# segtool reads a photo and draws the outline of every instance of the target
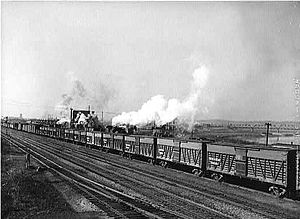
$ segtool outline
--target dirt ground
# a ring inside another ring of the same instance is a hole
[[[21,152],[2,139],[1,140],[1,218],[96,218],[92,213],[86,212],[80,212],[76,211],[66,198],[66,195],[59,192],[56,188],[55,181],[49,179],[49,171],[39,172],[36,171],[38,164],[32,160],[31,164],[32,166],[28,169],[25,168],[25,154]]]

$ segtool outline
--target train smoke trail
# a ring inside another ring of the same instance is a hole
[[[160,126],[172,121],[177,118],[180,119],[187,119],[192,124],[194,120],[194,117],[197,112],[202,89],[204,88],[207,82],[209,74],[209,71],[206,66],[202,65],[193,72],[193,80],[191,83],[191,89],[189,94],[183,102],[175,98],[169,99],[170,100],[165,99],[163,95],[154,96],[149,100],[145,103],[142,106],[138,111],[134,111],[126,113],[124,112],[117,116],[112,119],[112,124],[115,125],[127,124],[134,125],[144,125],[154,121],[156,125]]]
[[[69,89],[61,96],[62,98],[60,102],[55,106],[55,110],[57,115],[61,120],[57,123],[61,123],[70,122],[70,108],[86,109],[88,105],[92,106],[93,110],[102,110],[107,104],[114,95],[114,90],[105,85],[102,81],[93,79],[93,83],[89,84],[88,90],[84,85],[75,75],[73,72],[70,72],[65,75],[67,76]],[[79,121],[84,122],[84,118]]]
[[[81,101],[85,98],[87,97],[87,92],[82,83],[75,76],[73,72],[69,72],[67,77],[71,79],[72,86],[70,91],[62,95],[62,99],[59,104],[58,103],[55,107],[56,112],[57,112],[60,119],[57,124],[61,124],[66,122],[70,122],[69,116],[69,112],[71,105],[75,102]]]

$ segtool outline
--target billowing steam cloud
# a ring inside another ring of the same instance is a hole
[[[197,113],[201,92],[205,86],[208,80],[209,72],[206,66],[202,65],[193,72],[193,80],[191,83],[191,89],[189,94],[186,99],[182,102],[177,99],[173,98],[169,100],[165,99],[163,95],[158,95],[153,97],[145,103],[142,106],[140,110],[126,113],[124,112],[117,116],[112,119],[112,124],[115,125],[125,124],[136,125],[144,125],[154,121],[156,125],[163,125],[167,123],[172,121],[177,118],[179,119],[182,118],[187,119],[192,122],[196,113]]]

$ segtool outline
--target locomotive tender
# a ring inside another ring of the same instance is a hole
[[[18,130],[68,141],[75,143],[81,143],[91,147],[100,148],[107,151],[118,153],[131,158],[137,158],[147,160],[152,163],[167,166],[180,167],[196,174],[215,178],[219,180],[222,178],[233,178],[237,180],[245,180],[259,182],[273,189],[284,191],[287,198],[296,199],[296,194],[300,192],[300,152],[295,149],[287,147],[278,148],[274,147],[231,145],[220,145],[204,141],[188,140],[169,138],[164,138],[149,136],[135,135],[117,134],[94,131],[93,132],[70,129],[55,128],[33,124],[8,123],[2,123],[2,126]]]

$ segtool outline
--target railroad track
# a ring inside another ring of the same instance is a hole
[[[149,178],[158,182],[162,182],[170,186],[174,186],[192,194],[198,198],[195,200],[191,200],[190,201],[191,197],[188,199],[178,195],[177,194],[175,198],[179,199],[183,201],[188,202],[192,204],[197,205],[208,210],[209,210],[213,207],[208,207],[203,204],[198,203],[201,202],[205,203],[208,199],[216,206],[217,201],[219,205],[222,204],[224,209],[226,204],[231,204],[227,207],[235,208],[235,210],[241,212],[241,209],[246,209],[248,212],[251,208],[251,212],[255,213],[255,215],[248,214],[249,217],[253,216],[257,216],[269,218],[278,218],[278,215],[270,214],[263,211],[257,210],[249,207],[249,206],[235,202],[227,198],[219,198],[214,194],[209,194],[207,190],[206,192],[197,190],[181,184],[179,184],[183,182],[178,182],[174,181],[174,178],[167,180],[163,179],[161,175],[157,176],[154,172],[149,173],[145,173],[145,170],[141,171],[142,170],[135,170],[131,167],[127,167],[123,165],[122,166],[100,158],[93,154],[88,154],[79,150],[77,150],[73,147],[72,149],[68,149],[64,143],[64,149],[63,147],[64,152],[71,153],[75,152],[77,156],[80,155],[83,157],[78,162],[86,162],[86,158],[90,158],[96,161],[104,162],[110,165],[129,172],[134,173],[140,176],[143,176]],[[158,190],[162,193],[166,193],[169,195],[171,193],[153,186],[152,189],[154,190]],[[49,150],[59,150],[59,148],[54,148],[53,141],[52,144],[49,144]],[[118,171],[114,168],[113,172],[121,178],[124,177],[122,174],[118,174]],[[106,169],[101,169],[101,172],[107,172],[106,176],[112,173],[107,171]],[[139,181],[140,184],[143,184],[143,186],[150,186],[145,184],[145,182]],[[27,139],[34,143],[37,143],[31,139]],[[126,180],[130,181],[131,179],[127,177]],[[93,169],[89,169],[89,171],[93,172]],[[136,178],[132,183],[136,182],[137,180]],[[174,193],[170,195],[175,196]],[[81,166],[85,168],[85,165]],[[245,211],[243,215],[245,216]]]
[[[31,153],[34,158],[39,162],[45,166],[50,170],[56,173],[65,179],[71,182],[80,190],[85,194],[90,201],[108,214],[108,216],[116,218],[190,218],[175,212],[171,211],[136,199],[132,197],[113,189],[105,186],[95,181],[89,179],[73,171],[71,171],[47,158],[43,155],[31,149],[27,148],[23,146],[24,143],[8,137],[2,133],[2,137],[9,142],[18,148],[26,153]]]
[[[235,195],[229,194],[225,191],[219,192],[210,188],[205,187],[198,186],[199,179],[194,177],[196,183],[188,183],[184,181],[175,179],[177,178],[168,177],[165,170],[161,168],[157,168],[155,171],[145,170],[147,169],[139,170],[142,168],[135,168],[131,165],[126,166],[126,160],[122,159],[122,165],[117,164],[117,159],[112,158],[114,161],[107,161],[108,157],[99,152],[99,150],[91,151],[92,150],[81,147],[82,150],[76,149],[78,146],[50,138],[46,138],[49,146],[52,150],[56,146],[52,143],[55,143],[59,146],[58,149],[63,146],[63,150],[68,150],[69,153],[76,153],[77,155],[81,154],[85,158],[89,157],[95,161],[104,162],[112,166],[129,171],[133,173],[160,181],[166,184],[179,187],[184,190],[194,194],[194,195],[199,197],[195,200],[198,202],[203,202],[203,200],[211,200],[214,204],[218,203],[219,205],[222,204],[224,209],[230,205],[230,208],[235,208],[236,214],[241,213],[245,218],[245,214],[243,211],[254,213],[255,215],[248,214],[249,217],[259,217],[257,216],[268,218],[284,218],[291,217],[283,211],[279,209],[274,209],[274,207],[265,203],[261,204],[256,202],[255,203],[251,202],[246,198],[240,195]],[[35,136],[39,139],[45,139],[41,136]],[[159,170],[162,170],[162,174],[159,173]],[[111,155],[118,157],[117,155]]]
[[[241,213],[241,217],[245,218],[246,216],[253,217],[278,218],[278,213],[273,214],[265,210],[265,207],[261,210],[253,208],[258,206],[241,204],[237,203],[242,201],[242,203],[247,202],[247,199],[238,197],[237,199],[233,199],[230,197],[226,196],[223,198],[217,197],[221,194],[208,194],[212,191],[198,191],[200,190],[186,185],[177,184],[177,188],[180,188],[191,193],[195,193],[195,195],[200,196],[206,200],[210,199],[214,202],[223,202],[223,205],[229,205],[227,206],[223,206],[224,210],[229,207],[231,208],[235,208],[236,213]],[[44,142],[43,144],[39,143],[32,139],[34,135],[30,135],[30,138],[26,137],[27,141],[31,141],[32,144],[39,144],[40,147],[45,147],[47,144],[50,151],[49,146],[53,150],[61,150],[61,146],[65,147],[63,150],[68,153],[72,153],[76,152],[76,154],[81,156],[81,161],[84,162],[82,159],[90,158],[91,159],[100,161],[105,162],[110,165],[117,168],[121,168],[139,175],[150,178],[153,180],[157,180],[161,181],[166,184],[171,185],[176,184],[174,177],[172,180],[168,179],[164,179],[161,175],[154,174],[154,172],[145,173],[145,170],[141,171],[132,169],[132,167],[126,166],[122,162],[122,166],[102,158],[95,154],[90,154],[94,151],[86,150],[82,151],[77,149],[75,149],[74,145],[69,145],[64,142],[58,141],[54,139],[49,139],[49,144]],[[186,202],[196,205],[195,202],[188,199],[183,198],[180,196],[168,193],[167,195],[169,195]],[[212,211],[216,214],[220,213],[210,206],[202,206],[198,204],[198,207],[201,207],[208,211]],[[219,216],[227,217],[231,217],[234,215],[225,214],[221,211]],[[40,136],[34,136],[38,139],[48,139]],[[255,214],[251,214],[245,215],[245,211],[250,212]],[[161,193],[167,193],[164,190],[160,190]],[[25,133],[22,133],[24,139],[24,134],[29,135]],[[52,144],[56,141],[57,145]],[[152,188],[158,190],[160,188]],[[238,215],[233,216],[238,218]],[[58,144],[60,146],[57,148]],[[123,175],[118,175],[121,177]],[[131,179],[126,179],[129,181]],[[182,183],[181,181],[177,183]],[[138,183],[143,183],[142,181]],[[283,214],[284,218],[286,216]]]
[[[226,215],[213,209],[211,209],[205,206],[198,205],[197,208],[198,212],[192,212],[191,207],[185,211],[189,211],[189,212],[188,216],[179,213],[162,207],[163,206],[154,205],[153,209],[152,210],[156,213],[153,215],[158,215],[158,216],[162,215],[162,218],[217,218],[232,218],[228,215]],[[33,154],[40,159],[42,159],[39,157],[43,156],[43,159],[48,159],[48,162],[49,161],[53,163],[55,162],[51,161],[43,155],[42,156],[40,152],[37,152],[37,148],[33,149],[33,147],[37,147],[30,143],[26,142],[26,140],[22,139],[14,140],[16,139],[12,140],[10,141],[12,141],[20,146],[23,144],[26,144],[28,149]],[[149,204],[149,201],[141,200],[137,200],[137,199],[124,194],[122,195],[135,200],[136,200],[135,206],[143,205],[147,205],[144,209],[149,212],[149,206],[153,206],[153,203]],[[176,206],[173,194],[169,194],[171,199],[167,201],[172,204],[174,206],[180,208],[184,208],[184,205],[188,204],[186,203],[182,203],[182,205],[180,205]],[[118,191],[113,189],[113,191],[120,195]],[[149,218],[154,216],[149,214]],[[199,211],[199,207],[201,207],[201,211]],[[73,171],[72,170],[73,176],[75,171]],[[177,201],[179,203],[183,200]],[[93,184],[97,183],[93,181]],[[163,211],[160,214],[159,211]],[[140,211],[142,210],[138,209],[136,209]],[[61,159],[65,159],[67,158],[63,158]],[[90,170],[88,171],[92,171],[94,170]],[[124,197],[122,197],[123,201]],[[70,162],[70,160],[67,161]],[[86,177],[85,180],[87,180]]]
[[[159,194],[160,199],[165,198],[163,205],[158,206],[163,206],[168,204],[172,207],[178,209],[182,212],[184,209],[185,214],[181,214],[181,217],[198,218],[231,218],[232,216],[223,213],[214,209],[198,203],[192,201],[163,190],[151,185],[139,181],[140,184],[142,184],[142,187],[135,183],[139,180],[128,177],[125,179],[120,175],[109,180],[114,181],[120,181],[130,183],[126,186],[130,187],[134,184],[140,188],[141,190],[145,190],[145,187],[151,187],[147,196],[156,196]],[[90,173],[99,175],[104,178],[107,178],[107,176],[113,174],[117,174],[112,172],[104,174],[100,174],[99,171],[95,170],[95,164],[94,164],[94,169],[92,168],[90,163],[88,163],[83,159],[78,160],[74,161],[75,158],[69,155],[69,154],[61,156],[62,151],[57,151],[60,155],[56,154],[53,156],[66,160],[86,170]],[[28,147],[31,144],[31,147],[37,147],[32,144],[26,141],[27,140],[22,139],[23,143],[27,144]],[[43,151],[47,151],[50,155],[54,151],[44,148],[43,147]],[[148,197],[142,200],[150,203]],[[44,145],[37,142],[35,143],[39,144],[41,148]],[[100,172],[106,171],[103,168]],[[158,190],[161,194],[157,193]],[[40,148],[36,148],[37,151]]]

